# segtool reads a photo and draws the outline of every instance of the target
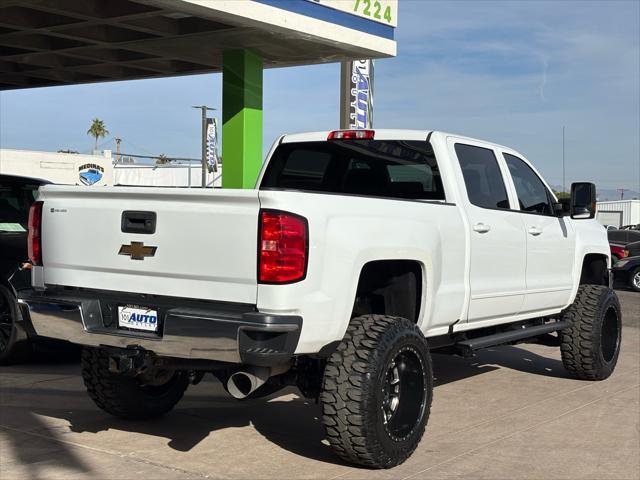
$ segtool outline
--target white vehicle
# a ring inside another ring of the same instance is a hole
[[[560,346],[565,367],[575,377],[588,380],[607,379],[617,363],[621,334],[621,309],[610,283],[607,233],[595,219],[595,185],[588,183],[572,184],[571,212],[565,212],[543,179],[521,154],[507,147],[435,131],[364,130],[294,134],[278,138],[253,190],[202,191],[153,188],[106,188],[44,187],[31,213],[30,226],[33,289],[20,300],[38,334],[85,345],[81,369],[89,394],[98,406],[113,415],[136,419],[158,416],[172,409],[190,383],[196,384],[205,372],[213,372],[236,399],[265,395],[287,385],[297,385],[305,397],[320,399],[328,441],[339,455],[354,463],[384,469],[401,463],[414,451],[424,432],[430,408],[433,383],[430,350],[468,355],[484,347],[530,341]]]

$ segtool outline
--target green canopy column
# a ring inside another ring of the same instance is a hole
[[[222,148],[223,169],[222,182],[223,188],[253,188],[262,164],[262,111],[263,65],[261,57],[251,50],[231,50],[223,52],[223,94],[222,105],[223,109]]]

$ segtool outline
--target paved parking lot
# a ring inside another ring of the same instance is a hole
[[[318,406],[296,396],[292,391],[273,399],[239,402],[231,401],[212,378],[190,389],[176,410],[163,418],[148,422],[124,422],[99,411],[85,394],[77,363],[42,362],[28,365],[0,368],[0,479],[35,478],[204,478],[382,478],[487,478],[640,479],[640,294],[619,290],[625,316],[622,351],[615,375],[603,382],[583,382],[567,378],[559,358],[559,349],[540,346],[501,347],[485,351],[471,359],[434,355],[434,366],[437,379],[431,418],[424,438],[415,454],[404,465],[388,471],[370,471],[349,467],[334,457],[324,441]]]

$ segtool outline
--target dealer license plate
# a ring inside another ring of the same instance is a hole
[[[118,326],[121,328],[125,328],[144,331],[157,332],[158,328],[158,316],[157,311],[143,307],[135,306],[118,306]]]

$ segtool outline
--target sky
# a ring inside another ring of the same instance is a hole
[[[595,181],[600,189],[624,188],[640,192],[640,1],[455,1],[399,0],[397,57],[375,61],[374,127],[381,128],[406,128],[443,130],[496,142],[518,150],[532,161],[551,185],[562,186],[562,130],[565,126],[566,181]],[[53,151],[66,148],[89,153],[94,140],[85,134],[93,117],[102,119],[110,132],[102,147],[116,149],[112,137],[120,136],[125,153],[199,158],[200,154],[200,114],[191,105],[221,106],[221,74],[206,75],[0,92],[0,147]],[[264,76],[264,153],[279,134],[311,130],[329,130],[339,127],[339,64],[265,70]]]

